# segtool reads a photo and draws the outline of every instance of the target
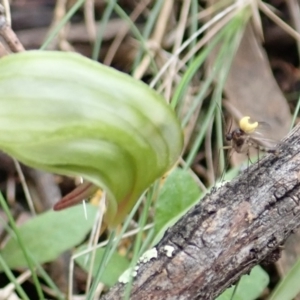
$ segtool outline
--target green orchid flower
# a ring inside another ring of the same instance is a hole
[[[83,198],[94,193],[98,186],[106,191],[108,199],[106,221],[109,225],[114,226],[122,221],[136,201],[147,187],[174,165],[182,151],[183,139],[181,127],[174,113],[161,96],[144,84],[127,75],[77,54],[46,51],[29,51],[3,57],[0,62],[0,149],[29,166],[60,174],[72,176],[77,175],[81,176],[87,181],[55,206],[57,210],[76,204]]]

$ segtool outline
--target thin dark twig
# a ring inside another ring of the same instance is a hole
[[[15,33],[12,29],[8,24],[6,19],[4,7],[1,4],[0,6],[0,36],[2,36],[5,41],[11,50],[11,51],[16,53],[25,51],[24,47],[23,46]]]

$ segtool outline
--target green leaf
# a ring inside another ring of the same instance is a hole
[[[297,262],[284,278],[283,278],[279,284],[275,289],[272,294],[270,298],[270,300],[279,300],[284,299],[288,300],[293,299],[300,293],[299,279],[300,273],[300,260],[297,261]]]
[[[247,300],[253,300],[257,299],[268,285],[269,281],[269,275],[259,266],[257,266],[252,269],[250,274],[242,276],[237,288],[235,294],[233,298],[232,297],[234,286],[226,290],[223,294],[219,296],[216,300],[232,300]],[[286,298],[280,298],[283,299],[288,299]]]
[[[129,268],[130,262],[126,258],[115,252],[110,259],[105,269],[104,273],[101,277],[101,282],[109,286],[113,286],[117,281],[119,277],[125,270]],[[74,260],[87,272],[89,272],[90,259],[92,254],[91,253],[80,256]],[[101,248],[96,250],[95,258],[92,273],[93,276],[95,276],[104,254],[105,248]],[[81,248],[76,251],[78,253],[84,250],[86,250],[86,246],[83,247],[79,247]]]
[[[72,53],[37,51],[29,51],[7,56],[0,60],[0,149],[30,166],[65,175],[79,175],[107,191],[109,200],[106,222],[111,225],[116,225],[122,221],[144,190],[155,180],[166,172],[176,161],[181,153],[183,141],[181,127],[173,111],[166,103],[162,97],[143,83],[127,75],[76,54]]]
[[[199,200],[200,196],[200,190],[188,171],[184,170],[178,168],[173,171],[166,179],[161,189],[156,203],[155,224],[155,228],[156,236],[153,243],[154,244],[159,241],[162,236],[167,228],[171,226],[195,204]]]
[[[48,262],[55,259],[63,252],[79,244],[91,229],[93,225],[97,211],[97,208],[91,205],[87,205],[87,219],[85,219],[84,212],[82,206],[73,207],[68,210],[57,212],[51,211],[41,214],[25,223],[19,228],[19,232],[29,252],[37,262],[42,263]],[[27,265],[24,255],[15,238],[11,238],[0,252],[2,257],[11,269],[18,267],[26,267]]]

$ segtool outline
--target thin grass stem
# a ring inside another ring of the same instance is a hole
[[[1,193],[0,194],[0,204],[6,214],[9,221],[10,225],[16,236],[16,238],[19,244],[27,263],[32,275],[33,280],[39,299],[45,299],[43,294],[42,289],[35,270],[32,259],[31,259],[27,249],[26,248],[25,243],[22,238],[17,227],[8,207],[6,202],[3,197]]]

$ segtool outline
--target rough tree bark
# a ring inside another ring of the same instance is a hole
[[[300,159],[300,126],[297,126],[288,137],[278,145],[278,155],[270,154],[252,166],[235,179],[207,195],[168,231],[157,246],[158,256],[145,264],[141,264],[134,279],[130,299],[136,300],[147,299],[214,299],[244,274],[249,272],[252,267],[278,252],[286,239],[300,224]],[[100,299],[122,299],[126,285],[119,283]],[[166,245],[174,247],[173,256],[168,257],[165,250]]]

